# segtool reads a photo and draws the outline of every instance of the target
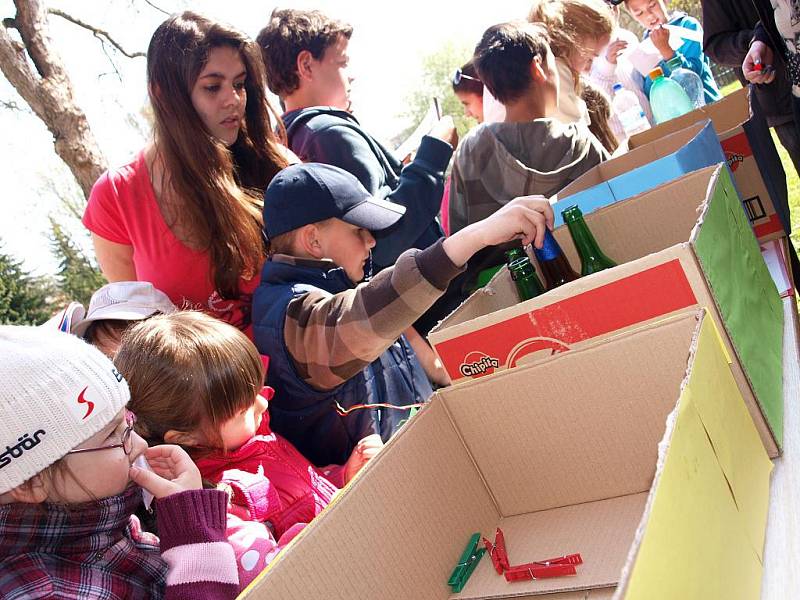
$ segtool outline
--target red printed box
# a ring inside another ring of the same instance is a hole
[[[779,455],[783,425],[782,356],[783,316],[782,301],[760,251],[727,168],[722,164],[702,169],[637,196],[603,207],[585,217],[600,246],[619,266],[573,281],[521,304],[507,269],[501,271],[431,331],[428,338],[454,383],[482,377],[580,347],[601,338],[632,330],[692,307],[706,307],[719,329],[730,357],[731,369],[770,456]],[[573,267],[579,272],[577,254],[565,226],[553,232]]]

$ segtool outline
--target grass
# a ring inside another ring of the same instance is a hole
[[[791,239],[796,249],[800,252],[800,178],[793,164],[786,151],[780,143],[773,130],[772,135],[786,174],[789,205],[791,213],[791,218],[792,232]],[[723,95],[727,95],[741,88],[739,82],[734,82],[723,87],[721,91]]]

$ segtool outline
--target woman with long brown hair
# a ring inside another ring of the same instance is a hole
[[[151,40],[147,57],[148,89],[155,119],[153,140],[127,165],[104,173],[93,188],[82,222],[92,233],[95,252],[102,271],[110,282],[125,280],[149,281],[166,293],[177,306],[201,309],[250,333],[250,295],[258,284],[265,253],[261,233],[262,192],[275,174],[287,164],[288,151],[280,145],[271,125],[264,70],[258,46],[244,34],[194,13],[186,12],[169,18],[158,27]]]

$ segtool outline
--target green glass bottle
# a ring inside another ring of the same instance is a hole
[[[545,290],[538,277],[533,265],[528,257],[516,258],[509,266],[510,274],[516,285],[519,297],[521,302],[528,300],[542,294]]]
[[[527,255],[522,246],[510,249],[505,252],[506,264],[509,268],[512,279],[515,277],[515,272],[510,270],[510,265],[516,260],[523,258],[527,258]]]
[[[600,271],[617,266],[617,264],[603,253],[584,219],[582,212],[578,206],[571,206],[562,211],[562,216],[569,230],[581,261],[581,277]]]
[[[534,247],[533,250],[542,272],[547,289],[549,290],[579,278],[579,276],[572,268],[560,246],[551,232],[545,228],[543,245],[541,249]]]

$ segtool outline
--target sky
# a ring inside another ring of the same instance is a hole
[[[274,7],[315,8],[353,24],[354,31],[349,50],[354,78],[353,93],[354,112],[368,131],[383,139],[391,138],[408,125],[402,118],[404,101],[419,83],[422,59],[449,41],[471,48],[490,24],[524,17],[528,7],[523,1],[495,0],[477,9],[455,0],[406,0],[401,3],[337,0],[295,1],[277,5],[255,1],[152,0],[152,4],[172,13],[190,9],[227,22],[255,37]],[[92,245],[79,222],[62,210],[60,197],[81,198],[81,193],[67,168],[54,153],[51,135],[33,113],[6,109],[1,103],[14,102],[25,110],[26,106],[0,73],[0,242],[4,251],[22,260],[26,269],[37,274],[55,273],[57,266],[50,253],[47,238],[48,216],[53,216],[74,233],[73,238],[89,251]],[[110,49],[106,54],[93,34],[55,16],[50,16],[51,38],[72,80],[78,104],[84,109],[103,153],[111,166],[122,164],[143,146],[150,134],[141,112],[147,103],[144,58],[128,59]],[[53,0],[48,5],[107,31],[128,51],[145,51],[153,30],[167,17],[143,0],[117,0],[113,1]],[[15,11],[12,0],[0,0],[0,18],[13,16]]]

